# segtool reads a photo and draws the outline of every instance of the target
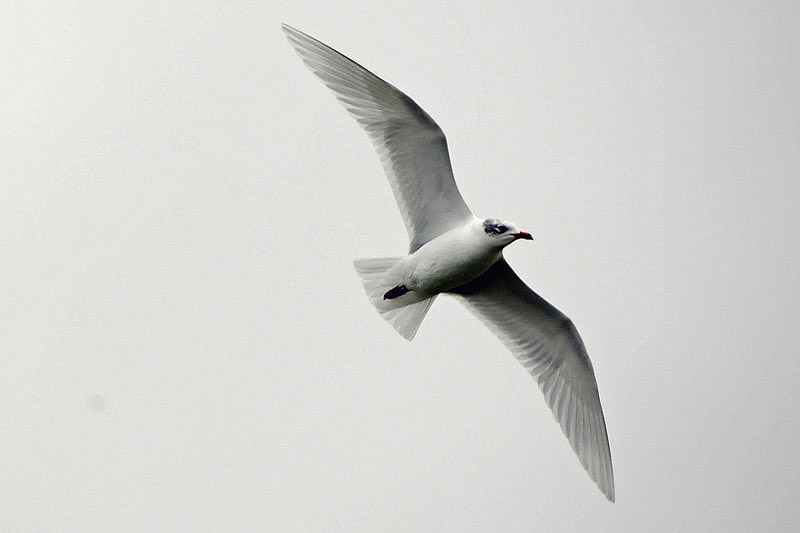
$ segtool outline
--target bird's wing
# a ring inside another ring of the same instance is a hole
[[[574,325],[567,317],[529,288],[502,258],[480,277],[452,291],[510,350],[536,380],[549,406],[584,468],[610,501],[614,501],[614,487],[612,463],[605,422],[593,369],[584,345]]]
[[[335,94],[351,114],[366,131],[376,147],[406,225],[411,240],[410,251],[414,251],[433,238],[470,220],[473,216],[462,198],[454,179],[445,135],[432,118],[409,97],[355,62],[315,39],[285,24],[281,26],[289,40],[305,63]]]

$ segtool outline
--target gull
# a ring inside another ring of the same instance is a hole
[[[499,338],[537,382],[547,403],[583,467],[609,501],[615,501],[613,471],[605,421],[593,368],[584,344],[571,320],[532,290],[514,272],[503,257],[503,248],[518,240],[533,240],[532,234],[520,230],[515,224],[496,218],[481,219],[474,215],[463,200],[454,178],[445,135],[435,121],[406,94],[327,45],[284,23],[281,29],[306,65],[334,94],[367,133],[376,148],[411,239],[408,256],[356,259],[354,265],[369,299],[381,315],[405,338],[411,341],[436,297],[443,293],[456,297]]]

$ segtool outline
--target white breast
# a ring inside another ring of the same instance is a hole
[[[488,246],[482,230],[476,231],[475,224],[471,223],[443,234],[427,243],[405,260],[403,267],[404,284],[411,290],[433,294],[444,292],[471,281],[483,273],[500,258],[500,250]]]

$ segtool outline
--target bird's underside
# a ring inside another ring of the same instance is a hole
[[[609,500],[614,501],[614,479],[607,433],[594,372],[583,342],[571,320],[525,285],[502,257],[502,248],[518,239],[531,239],[530,234],[517,230],[514,225],[493,218],[482,221],[474,216],[463,200],[454,180],[445,135],[433,119],[408,96],[335,50],[296,29],[282,25],[289,41],[312,72],[330,89],[371,138],[380,157],[410,236],[409,256],[356,260],[354,264],[369,298],[380,314],[405,338],[412,339],[439,292],[447,292],[458,299],[499,338],[537,382],[546,401],[584,468]],[[437,286],[430,280],[441,273],[434,269],[447,262],[446,275],[463,281],[444,290],[425,291],[418,287]]]

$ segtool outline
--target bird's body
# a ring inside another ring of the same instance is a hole
[[[449,231],[426,243],[413,253],[403,258],[389,274],[387,281],[396,279],[398,285],[403,285],[409,290],[432,296],[440,293],[447,292],[480,276],[500,258],[502,248],[485,235],[482,221],[476,217],[472,222]]]
[[[381,315],[407,340],[413,339],[424,317],[439,294],[449,294],[461,300],[501,340],[538,383],[548,404],[584,468],[609,500],[614,501],[614,481],[606,427],[593,370],[584,345],[572,321],[524,284],[502,257],[503,248],[519,239],[532,240],[531,234],[519,230],[514,224],[493,218],[481,219],[474,215],[463,200],[454,180],[445,135],[433,119],[404,93],[330,47],[293,28],[283,24],[285,34],[305,63],[336,95],[371,138],[380,157],[410,236],[408,256],[364,259],[353,261],[369,299]]]

